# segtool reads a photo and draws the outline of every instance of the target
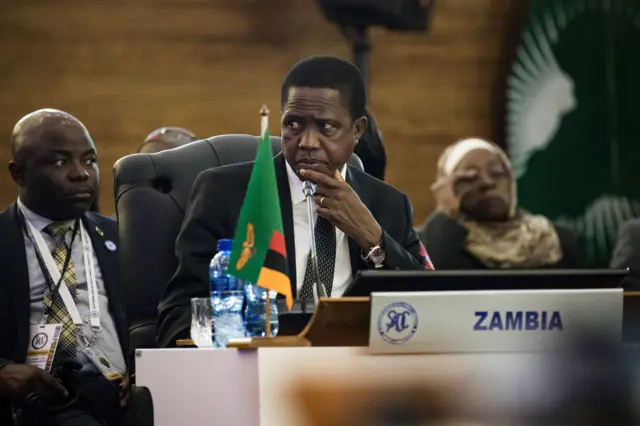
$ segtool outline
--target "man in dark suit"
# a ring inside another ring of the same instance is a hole
[[[617,241],[610,263],[611,268],[621,269],[630,268],[635,268],[640,269],[640,219],[636,219],[625,222],[620,228]]]
[[[79,395],[77,400],[42,423],[57,425],[118,425],[127,404],[129,387],[125,354],[127,341],[117,244],[117,226],[114,220],[88,211],[97,193],[99,175],[95,145],[85,127],[74,117],[59,110],[40,110],[26,116],[16,124],[12,137],[13,160],[9,165],[10,174],[19,188],[19,199],[0,214],[0,343],[0,424],[11,424],[11,411],[22,407],[27,396],[37,394],[52,398],[52,406],[66,406],[74,395]],[[34,341],[45,342],[53,338],[58,340],[55,356],[44,367],[33,358]],[[78,370],[71,382],[63,383],[51,373],[64,367]],[[60,335],[37,339],[36,331],[58,327]],[[101,357],[107,359],[111,368],[105,367],[100,361]]]
[[[419,239],[412,226],[413,216],[412,207],[408,197],[393,187],[361,171],[346,165],[366,127],[364,83],[358,70],[348,62],[334,57],[312,57],[296,64],[284,80],[282,88],[282,133],[283,152],[274,159],[281,205],[289,271],[293,293],[299,299],[313,299],[311,268],[308,263],[310,247],[307,209],[302,188],[304,179],[316,183],[315,196],[317,215],[315,222],[319,269],[331,297],[341,297],[356,270],[378,268],[398,270],[426,269],[426,258],[422,255]],[[164,291],[159,306],[158,341],[162,347],[174,346],[177,339],[188,339],[190,330],[190,299],[209,295],[208,264],[217,251],[217,240],[233,237],[252,169],[253,162],[210,169],[200,174],[194,185],[182,228],[176,243],[178,269]]]
[[[640,289],[640,219],[633,219],[623,224],[620,228],[616,244],[610,262],[610,267],[616,269],[630,269],[629,274],[625,279],[623,283],[625,289],[637,290]]]
[[[360,158],[363,164],[365,172],[378,179],[384,181],[386,166],[386,153],[383,141],[382,133],[379,129],[378,125],[371,111],[367,108],[365,111],[365,116],[367,119],[367,127],[359,142],[354,149],[355,154]]]

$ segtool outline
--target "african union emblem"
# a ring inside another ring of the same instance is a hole
[[[636,140],[640,131],[640,110],[636,107],[640,95],[640,56],[636,53],[640,41],[640,0],[531,0],[530,11],[508,80],[506,143],[517,179],[519,204],[524,209],[543,215],[571,229],[580,239],[590,265],[594,267],[607,267],[619,227],[624,222],[640,215],[640,186],[637,181],[637,171],[640,166],[640,144]]]
[[[32,347],[36,350],[42,349],[48,342],[48,337],[46,333],[38,333],[33,337],[32,342]]]
[[[380,313],[378,320],[378,330],[382,339],[391,344],[403,344],[410,340],[416,332],[418,325],[418,316],[416,311],[410,304],[403,302],[397,302],[389,305]]]

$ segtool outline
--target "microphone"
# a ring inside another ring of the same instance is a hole
[[[311,252],[310,254],[313,267],[313,271],[315,280],[315,288],[318,299],[322,297],[327,297],[325,286],[321,283],[319,273],[315,233],[314,210],[314,202],[313,197],[315,193],[315,185],[309,181],[303,181],[303,193],[306,199],[308,211]]]
[[[303,184],[303,191],[304,195],[308,198],[313,196],[315,192],[315,185],[310,181],[304,181]]]

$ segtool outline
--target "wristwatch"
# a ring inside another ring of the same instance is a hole
[[[364,258],[365,261],[373,264],[376,269],[383,267],[383,263],[386,257],[386,252],[383,246],[382,241],[380,243],[370,249],[368,253]]]

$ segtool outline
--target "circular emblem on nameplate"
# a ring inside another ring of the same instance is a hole
[[[109,240],[108,240],[104,243],[106,248],[106,249],[112,252],[114,252],[116,249],[117,248],[115,243]]]
[[[48,341],[48,337],[46,333],[38,333],[33,337],[32,342],[32,347],[36,350],[42,349],[46,345]]]
[[[397,302],[389,305],[380,313],[378,320],[378,330],[382,339],[391,344],[399,345],[405,343],[411,339],[417,330],[418,326],[418,316],[416,310],[409,304],[405,302]]]

